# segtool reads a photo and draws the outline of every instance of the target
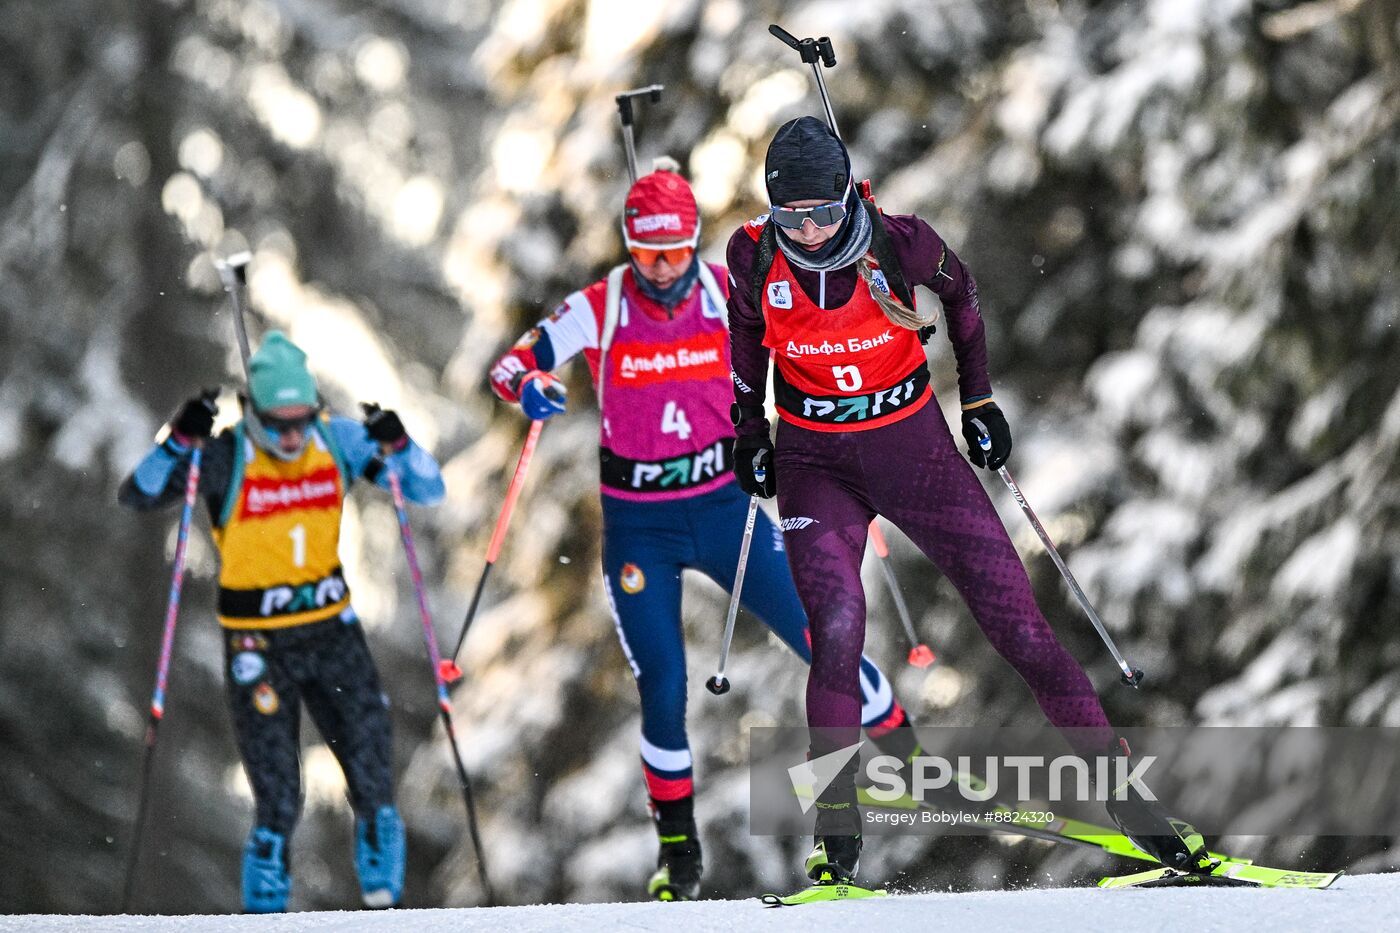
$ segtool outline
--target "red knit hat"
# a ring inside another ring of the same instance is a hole
[[[686,180],[674,171],[658,170],[644,176],[631,186],[625,202],[623,214],[623,230],[627,244],[698,242],[700,224],[696,202],[692,191]]]

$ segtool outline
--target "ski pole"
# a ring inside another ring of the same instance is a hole
[[[516,468],[489,544],[484,567],[468,609],[452,655],[441,660],[440,665],[442,679],[448,683],[456,682],[463,674],[456,662],[479,605],[487,578],[500,552],[515,504],[521,492],[528,468],[544,424],[544,420],[533,420],[519,458]]]
[[[196,440],[191,454],[174,559],[155,685],[150,705],[141,770],[141,781],[132,847],[128,858],[122,905],[122,914],[129,912],[135,889],[136,870],[143,838],[149,795],[149,787],[158,727],[164,715],[165,698],[181,595],[189,532],[195,503],[197,498],[202,458],[202,445]]]
[[[658,103],[665,86],[654,84],[646,87],[623,92],[615,97],[620,119],[629,175],[631,183],[636,183],[638,176],[634,138],[634,114],[633,103],[635,98],[645,97],[652,103]]]
[[[745,528],[742,540],[735,578],[731,593],[717,672],[706,684],[711,693],[717,696],[727,693],[731,686],[725,675],[728,654],[732,640],[745,575],[748,556],[755,526],[758,506],[758,497],[752,495],[749,502]],[[766,471],[759,469],[755,471],[755,479],[762,484]]]
[[[245,323],[241,292],[246,286],[246,268],[252,257],[248,251],[242,251],[223,259],[215,259],[216,267],[232,304],[235,331],[245,375],[245,383],[250,381],[249,365],[250,353],[250,346]]]
[[[913,626],[910,614],[897,582],[889,557],[888,547],[877,520],[872,520],[869,527],[869,535],[911,646],[908,658],[909,664],[921,668],[929,667],[936,659],[934,654],[928,645],[920,642]]]
[[[1124,684],[1135,688],[1139,687],[1145,675],[1141,669],[1131,667],[1117,647],[1097,613],[1057,550],[1041,523],[1004,464],[996,471],[1008,488],[1032,526],[1077,600],[1103,642],[1114,658],[1122,674],[1121,679]],[[979,432],[978,443],[985,456],[991,449],[991,440],[986,425],[975,417],[972,422]]]
[[[830,38],[824,36],[817,39],[807,38],[799,40],[775,24],[769,26],[769,32],[799,53],[803,62],[811,66],[814,74],[823,105],[828,124],[834,135],[841,138],[822,72],[822,66],[833,69],[837,63]]]
[[[387,465],[387,450],[380,455],[387,474],[394,507],[418,607],[431,668],[433,673],[439,709],[451,749],[467,812],[469,833],[477,858],[478,875],[486,896],[486,906],[495,906],[494,892],[488,877],[470,780],[458,748],[447,685],[442,675],[442,664],[422,576],[406,508],[400,480],[397,471]]]

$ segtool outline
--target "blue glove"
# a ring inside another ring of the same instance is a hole
[[[532,420],[543,420],[564,412],[566,407],[566,391],[563,383],[551,374],[537,371],[524,374],[520,384],[519,393],[521,410]]]

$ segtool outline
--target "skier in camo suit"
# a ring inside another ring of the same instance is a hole
[[[404,825],[394,804],[390,723],[386,701],[340,565],[338,547],[344,499],[352,483],[363,477],[387,489],[389,468],[399,473],[405,498],[424,505],[439,502],[445,491],[436,461],[409,438],[396,413],[371,407],[365,423],[326,414],[304,353],[279,332],[273,330],[250,360],[250,385],[242,421],[211,439],[216,410],[212,393],[187,400],[169,426],[168,436],[154,447],[121,486],[119,501],[138,510],[161,508],[180,500],[194,444],[203,445],[199,494],[208,507],[221,562],[217,611],[224,642],[227,695],[238,746],[256,802],[256,820],[243,855],[242,900],[246,913],[285,911],[290,892],[288,844],[301,806],[299,731],[303,704],[344,771],[355,816],[355,862],[366,907],[395,907],[401,896],[406,855]]]

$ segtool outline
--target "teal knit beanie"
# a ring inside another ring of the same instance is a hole
[[[274,330],[268,332],[261,345],[249,360],[250,376],[249,388],[254,408],[260,412],[290,405],[318,405],[319,397],[316,382],[306,365],[306,354],[280,331]]]

